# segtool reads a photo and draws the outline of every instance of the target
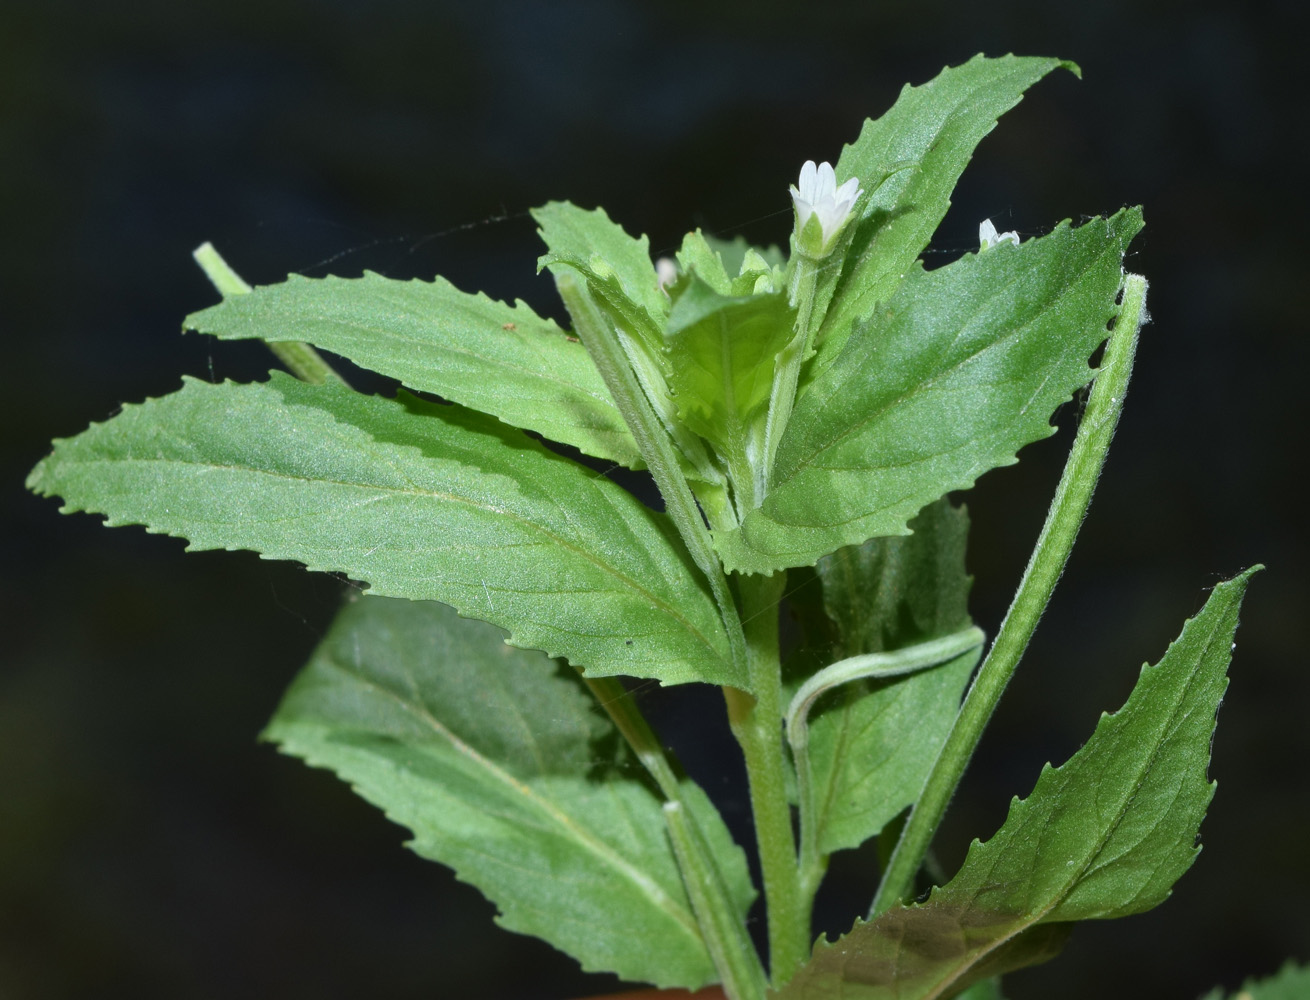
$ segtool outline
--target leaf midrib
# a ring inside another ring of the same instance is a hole
[[[330,318],[316,317],[315,322],[329,324],[353,332],[356,337],[365,340],[377,334],[400,345],[416,346],[442,353],[448,353],[478,360],[492,367],[506,370],[533,380],[545,381],[574,391],[592,400],[617,414],[618,410],[612,400],[597,394],[561,377],[469,349],[451,342],[430,340],[413,334],[403,334],[381,326],[371,326],[362,321],[334,316]],[[424,391],[437,391],[445,394],[446,390],[417,384],[403,379],[412,388]],[[563,331],[541,330],[542,337],[566,336]],[[423,323],[422,319],[412,318],[412,322]]]
[[[887,221],[874,235],[852,271],[860,270],[867,262],[882,257],[880,243],[883,233],[903,219],[916,219],[911,233],[927,230],[928,239],[951,206],[949,187],[940,194],[940,200],[910,201],[910,210],[897,217],[894,213],[901,202],[932,188],[922,167],[922,161],[944,144],[957,149],[961,146],[959,136],[949,136],[954,142],[944,143],[943,136],[951,126],[956,125],[962,109],[971,102],[984,103],[995,98],[993,91],[1006,91],[1005,86],[1013,76],[1026,72],[1018,62],[1010,66],[1004,76],[998,76],[989,81],[985,88],[959,95],[943,114],[931,140],[922,149],[920,169],[911,172],[902,186],[886,202],[870,199],[860,221],[865,222],[876,210],[888,213]],[[846,292],[852,281],[841,281],[841,303],[833,302],[841,314],[835,326],[852,325],[869,312],[862,313],[857,306],[869,296],[858,292],[851,293],[848,305]],[[879,164],[877,169],[885,170],[906,156],[891,158],[892,149],[902,153],[918,151],[896,147],[897,132],[894,128],[882,137],[879,146],[865,157],[866,162]],[[1022,91],[1007,107],[989,116],[989,124],[972,144],[965,137],[964,144],[973,148],[996,127],[999,117],[1022,101]],[[928,96],[940,77],[920,85],[907,87],[899,94],[893,108],[910,92]],[[843,158],[847,149],[855,150],[861,137],[857,135],[856,142],[843,147]],[[894,268],[885,267],[879,277],[893,272]],[[1014,57],[1004,56],[992,61],[1001,62]],[[927,221],[935,211],[936,221]],[[968,62],[950,69],[962,69]],[[899,228],[908,226],[908,221]]]
[[[812,445],[803,456],[792,462],[786,478],[770,485],[771,494],[793,480],[800,473],[813,466],[817,455],[833,449],[843,440],[870,424],[883,418],[888,411],[933,388],[936,383],[951,376],[983,354],[1002,345],[1010,345],[1068,296],[1077,291],[1089,271],[1100,262],[1103,254],[1096,254],[1066,285],[1065,294],[1045,303],[1021,326],[1011,329],[1008,335],[992,340],[950,365],[935,372],[927,380],[920,380],[861,419],[845,426],[836,434]],[[970,325],[980,312],[1008,290],[1024,276],[1016,275],[994,294],[986,298],[970,313],[968,321],[961,323],[957,334]],[[1058,355],[1061,365],[1068,358],[1070,345]],[[1048,380],[1043,380],[1038,389],[1044,386]],[[1095,374],[1089,370],[1089,377]]]
[[[588,551],[514,512],[478,502],[470,498],[427,489],[376,486],[321,477],[301,476],[245,466],[211,462],[191,462],[181,459],[141,458],[126,457],[117,459],[79,459],[78,464],[88,467],[99,465],[121,466],[126,464],[178,466],[184,468],[200,468],[220,471],[245,473],[279,479],[375,491],[379,500],[394,495],[409,495],[467,505],[479,510],[507,517],[529,528],[581,557],[597,569],[626,585],[637,595],[651,602],[678,622],[718,659],[722,658],[697,625],[693,625],[679,610],[648,590],[619,569],[599,560]],[[503,472],[486,474],[504,476]],[[108,516],[109,511],[96,511]]]
[[[947,979],[940,981],[931,993],[924,994],[922,1000],[935,1000],[965,972],[985,957],[1027,930],[1044,922],[1044,918],[1057,908],[1084,877],[1122,822],[1133,800],[1142,787],[1142,776],[1149,771],[1157,759],[1166,740],[1165,734],[1154,741],[1153,748],[1142,766],[1138,769],[1130,790],[1126,793],[1115,820],[1085,855],[1086,859],[1055,896],[1053,901],[1017,924],[1012,932],[991,942],[988,946],[964,958],[968,963],[956,967]],[[1170,730],[1194,685],[1199,681],[1202,663],[1222,628],[1212,628],[1197,659],[1198,666],[1192,670],[1186,683],[1180,692],[1168,718],[1159,730],[1163,735]],[[1163,664],[1158,664],[1152,669],[1159,670]]]
[[[436,718],[419,697],[418,703],[411,703],[390,689],[342,664],[333,656],[325,665],[342,674],[354,683],[361,684],[394,702],[410,715],[416,716],[458,753],[475,764],[500,783],[524,797],[593,855],[624,876],[660,909],[686,928],[694,939],[701,940],[694,917],[683,908],[658,884],[607,844],[592,837],[569,816],[525,782],[521,781],[483,755],[471,745],[457,736]],[[418,691],[411,667],[407,662],[401,666],[411,687]]]

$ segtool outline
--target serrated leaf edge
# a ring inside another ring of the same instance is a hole
[[[959,976],[1026,931],[1042,923],[1044,917],[1056,909],[1077,883],[1086,876],[1089,869],[1085,865],[1064,887],[1059,899],[1047,907],[1024,917],[1016,926],[1013,932],[990,942],[985,949],[965,955],[967,962],[951,969],[947,978],[938,981],[931,991],[916,997],[915,1000],[936,1000],[958,980]],[[1082,753],[1081,748],[1059,767],[1054,767],[1048,762],[1042,769],[1031,793],[1026,798],[1012,797],[1010,810],[1001,829],[1016,815],[1016,810],[1027,809],[1041,782],[1048,774],[1057,773],[1066,767]],[[1200,616],[1200,612],[1186,620],[1179,636],[1170,643],[1162,657],[1154,664],[1144,663],[1139,675],[1138,684],[1143,676],[1158,670],[1169,653],[1183,638],[1188,628]],[[822,936],[815,942],[814,952],[829,951],[841,947],[843,940],[857,929],[878,922],[876,917],[873,921],[857,920],[851,931],[831,942]],[[1235,600],[1239,607],[1250,577],[1264,567],[1256,565],[1234,578],[1217,585],[1227,588],[1237,585],[1238,591]],[[997,834],[985,842],[975,838],[970,846],[961,870],[992,844],[1002,830],[998,829]],[[934,887],[926,901],[900,908],[906,910],[917,910],[929,908],[938,896],[950,888],[949,883],[945,886]],[[1105,720],[1119,717],[1133,699],[1131,694],[1115,713],[1102,713],[1092,737],[1093,740]],[[1198,659],[1204,658],[1215,638],[1215,631],[1206,639],[1205,648]],[[1193,669],[1184,688],[1184,695],[1196,678],[1199,671]],[[1152,750],[1150,760],[1154,759],[1159,747],[1159,740]],[[1105,834],[1100,841],[1097,848],[1103,847],[1109,835]],[[1193,848],[1192,861],[1200,850],[1199,845]],[[788,997],[784,991],[777,994],[779,1000]],[[1123,820],[1123,809],[1114,826]],[[1216,783],[1212,780],[1208,785],[1213,792]],[[1228,633],[1226,641],[1231,641],[1231,633]],[[1171,894],[1171,889],[1166,891],[1165,898]]]
[[[131,519],[118,519],[108,512],[92,506],[80,506],[66,502],[60,506],[60,514],[82,512],[101,515],[107,527],[140,526],[149,534],[181,539],[187,543],[184,551],[252,551],[261,559],[298,562],[310,572],[347,573],[342,567],[305,561],[293,555],[278,554],[280,550],[261,551],[242,546],[199,544],[184,534]],[[542,527],[494,507],[484,507],[452,494],[441,494],[443,499],[456,500],[491,512],[509,516],[583,556],[586,560],[616,579],[631,583],[633,591],[649,599],[652,604],[665,610],[708,650],[714,653],[715,645],[700,629],[684,618],[679,608],[672,608],[649,593],[643,585],[595,558],[589,551],[563,539],[558,539]],[[92,423],[80,434],[70,438],[57,438],[52,441],[52,452],[33,469],[26,482],[28,488],[46,497],[63,496],[55,490],[43,487],[41,473],[48,461],[62,444],[73,441],[92,430],[108,425],[124,412],[142,409],[171,398],[172,394],[159,397],[147,397],[143,402],[122,404],[117,413],[102,421]],[[507,643],[518,648],[542,650],[552,657],[563,659],[584,670],[588,664],[576,662],[564,653],[521,638],[522,628],[516,630],[500,623],[492,623],[508,631]],[[284,379],[294,383],[293,377],[279,371],[272,371],[267,382],[243,383],[227,380],[214,384],[191,376],[183,376],[183,391],[189,383],[214,388],[224,387],[269,386],[276,388],[276,381]],[[515,493],[519,493],[518,482],[503,473],[492,473],[452,458],[440,458],[439,460],[475,470],[481,475],[504,481],[512,486]],[[376,588],[369,580],[360,579],[372,594],[410,599],[409,595]],[[328,411],[315,409],[315,413],[328,417],[335,424],[347,426],[375,440],[365,429],[346,424]],[[537,452],[553,460],[569,461],[549,451],[525,435],[524,441],[530,443]],[[416,453],[428,461],[433,460],[415,446],[388,442],[386,446]],[[253,468],[240,470],[281,479],[296,479],[300,478]],[[447,601],[442,601],[452,607],[463,617],[475,620],[484,620]],[[417,492],[342,483],[351,486],[374,489],[387,493]],[[639,503],[624,491],[623,495]],[[426,495],[437,496],[429,491],[423,491]],[[187,464],[179,461],[165,464]]]

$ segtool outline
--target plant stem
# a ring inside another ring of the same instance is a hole
[[[814,674],[796,692],[786,713],[786,730],[796,770],[801,832],[800,861],[801,888],[806,905],[810,905],[826,867],[827,859],[819,849],[818,814],[808,753],[808,715],[815,701],[825,693],[843,684],[862,679],[884,679],[913,673],[949,662],[981,645],[985,640],[984,632],[975,627],[970,627],[954,634],[890,652],[863,654],[833,663]]]
[[[591,678],[583,674],[583,680],[657,784],[666,799],[665,813],[669,834],[698,924],[727,994],[733,1000],[762,1000],[766,986],[763,966],[732,901],[726,882],[685,798],[682,787],[659,740],[625,688],[615,677]]]
[[[782,743],[781,672],[779,657],[779,603],[787,575],[780,571],[772,576],[738,576],[750,674],[754,697],[736,689],[724,687],[730,725],[745,759],[768,914],[770,977],[775,987],[784,984],[806,959],[810,942],[810,914],[801,893],[790,807],[786,794],[786,763]]]
[[[288,341],[264,341],[268,347],[297,378],[312,384],[322,384],[330,381],[346,384],[344,380],[312,346],[304,342]],[[250,293],[252,289],[226,262],[208,241],[193,251],[193,257],[220,294],[225,297]]]
[[[593,678],[579,671],[583,681],[652,777],[666,798],[671,801],[682,801],[681,786],[660,742],[628,692],[616,677]]]
[[[903,830],[869,911],[872,917],[901,901],[910,891],[931,840],[987,724],[1032,635],[1063,570],[1088,507],[1120,414],[1131,372],[1140,327],[1145,315],[1146,279],[1126,274],[1121,306],[1092,389],[1085,412],[1041,532],[1010,607]]]
[[[576,330],[597,367],[632,434],[664,500],[665,505],[692,558],[708,582],[719,609],[734,663],[744,677],[749,676],[742,626],[733,597],[700,510],[684,476],[671,441],[634,374],[617,334],[584,287],[570,273],[556,275],[556,287],[573,321]]]
[[[693,909],[727,996],[732,1000],[765,1000],[768,985],[764,971],[743,924],[732,906],[720,873],[693,817],[682,803],[670,801],[663,808],[667,828]]]
[[[794,247],[787,287],[788,302],[797,312],[794,337],[777,356],[765,428],[762,460],[756,470],[754,505],[762,504],[778,446],[788,423],[795,403],[801,368],[811,352],[813,339],[812,320],[817,278],[821,263]]]

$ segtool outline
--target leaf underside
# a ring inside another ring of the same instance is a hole
[[[391,401],[333,385],[311,386],[275,372],[268,383],[215,385],[188,379],[180,392],[133,407],[71,439],[61,440],[28,480],[38,493],[65,497],[65,509],[104,513],[109,525],[143,524],[152,532],[188,538],[191,550],[251,548],[269,558],[294,559],[314,570],[337,571],[369,584],[375,594],[449,603],[462,613],[507,628],[515,645],[545,650],[597,675],[623,674],[675,683],[700,680],[746,687],[748,681],[732,663],[715,604],[665,516],[650,511],[618,486],[490,418],[456,406],[430,404],[406,395]]]
[[[1103,715],[1092,738],[1062,768],[1045,767],[1028,799],[1014,801],[1004,826],[987,843],[974,842],[958,875],[921,905],[895,908],[869,922],[861,922],[836,942],[819,941],[810,962],[776,995],[779,1000],[921,1000],[954,996],[974,981],[1051,958],[1075,921],[1117,917],[1141,912],[1161,903],[1197,855],[1196,835],[1214,790],[1207,774],[1215,712],[1223,694],[1240,603],[1253,569],[1217,587],[1157,665],[1144,667],[1132,694],[1118,714]]]
[[[576,678],[542,653],[509,648],[498,628],[465,619],[441,604],[362,597],[347,606],[286,695],[264,736],[313,766],[329,768],[414,835],[410,845],[419,855],[445,864],[498,905],[500,924],[516,932],[538,936],[577,958],[588,971],[610,971],[630,980],[694,988],[718,979],[700,934],[664,829],[660,800],[643,781],[640,769],[616,755],[613,729]],[[702,791],[688,780],[685,794],[718,862],[742,920],[754,896],[744,855]]]

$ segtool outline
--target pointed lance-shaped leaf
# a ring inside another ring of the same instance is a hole
[[[511,305],[458,290],[445,279],[397,281],[367,271],[361,279],[290,277],[282,284],[255,288],[250,295],[234,296],[186,318],[184,327],[226,339],[255,338],[274,340],[294,337],[340,355],[360,366],[399,380],[410,389],[431,393],[500,418],[507,423],[579,449],[583,453],[631,467],[642,464],[638,448],[584,347],[551,321],[540,318],[522,301]]]
[[[876,120],[867,120],[856,141],[844,147],[835,172],[842,182],[856,177],[867,194],[858,205],[853,237],[819,336],[820,354],[813,367],[821,371],[837,354],[856,320],[870,314],[877,303],[886,301],[930,240],[950,205],[950,195],[979,142],[994,128],[999,117],[1019,102],[1025,90],[1058,67],[1080,72],[1075,64],[1052,58],[1006,56],[992,59],[979,55],[961,66],[944,68],[938,76],[920,87],[905,86],[892,108]]]
[[[531,211],[549,251],[538,260],[539,268],[569,267],[583,276],[594,295],[612,315],[621,318],[625,331],[643,343],[649,352],[658,352],[663,321],[668,311],[668,301],[663,292],[649,252],[649,241],[644,235],[638,239],[631,237],[600,208],[588,211],[567,202],[551,202]]]
[[[1060,768],[1045,767],[1028,799],[1014,801],[1003,827],[985,844],[975,840],[958,875],[919,906],[895,907],[832,943],[820,940],[809,963],[777,995],[778,1000],[921,1000],[954,996],[974,981],[1051,958],[1075,921],[1118,917],[1145,911],[1161,903],[1198,854],[1197,834],[1215,787],[1207,776],[1216,711],[1223,696],[1241,601],[1254,568],[1218,586],[1156,666],[1145,666],[1126,704],[1116,715],[1103,715],[1091,739]]]
[[[538,260],[538,269],[549,268],[554,275],[572,271],[582,277],[590,294],[613,327],[627,359],[651,405],[669,435],[675,440],[683,473],[694,481],[721,484],[722,474],[711,462],[701,441],[681,428],[666,382],[668,374],[664,352],[663,331],[670,304],[649,255],[648,238],[633,239],[600,208],[589,212],[567,202],[552,202],[531,211],[549,251]]]
[[[539,652],[508,648],[495,627],[461,618],[442,604],[365,597],[348,604],[289,690],[264,736],[314,766],[330,768],[395,821],[413,831],[411,846],[419,855],[448,865],[496,904],[503,927],[537,936],[576,957],[586,970],[615,972],[625,979],[694,988],[717,979],[664,830],[659,799],[643,781],[636,762],[615,757],[613,729],[574,676]],[[720,867],[741,920],[754,897],[744,855],[701,790],[688,780],[682,792]]]
[[[678,268],[684,275],[694,272],[699,279],[719,294],[725,296],[733,295],[733,280],[737,275],[737,271],[728,272],[720,252],[699,230],[687,233],[676,255]],[[738,259],[738,270],[741,263]]]
[[[1020,447],[1052,434],[1051,412],[1095,374],[1087,363],[1115,313],[1124,251],[1142,225],[1140,210],[1127,208],[1109,219],[1095,219],[1073,229],[1066,221],[1045,237],[969,255],[931,272],[915,264],[889,301],[856,327],[841,354],[800,396],[780,444],[765,499],[736,529],[715,534],[715,544],[729,569],[760,573],[814,563],[821,555],[872,537],[905,533],[906,521],[925,505],[952,490],[967,489],[988,469],[1013,463]]]
[[[625,674],[676,683],[698,680],[744,687],[748,681],[732,663],[715,605],[670,523],[614,484],[493,419],[457,406],[431,404],[406,395],[391,401],[332,385],[311,386],[275,372],[268,383],[215,385],[188,379],[179,393],[123,409],[118,416],[57,445],[27,480],[31,489],[66,499],[65,509],[106,514],[109,525],[142,524],[150,531],[188,538],[192,549],[252,549],[269,558],[294,559],[315,570],[336,571],[368,583],[377,595],[439,600],[510,631],[513,644],[546,650],[598,675]]]

